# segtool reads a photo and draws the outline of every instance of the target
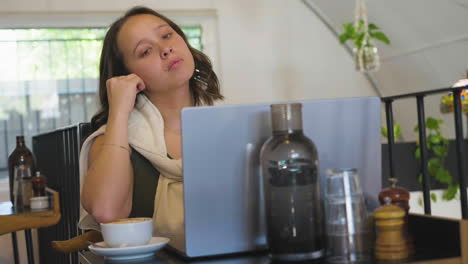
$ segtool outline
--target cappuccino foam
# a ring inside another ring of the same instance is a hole
[[[120,219],[105,223],[108,224],[121,224],[134,223],[138,223],[147,221],[151,220],[151,218],[147,218],[142,217],[138,218],[128,218]]]

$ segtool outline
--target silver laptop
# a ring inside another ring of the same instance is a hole
[[[185,243],[170,245],[187,257],[197,257],[258,250],[266,247],[265,228],[263,217],[263,201],[261,195],[259,165],[259,150],[266,139],[271,135],[270,104],[253,104],[187,108],[182,111],[182,133],[185,221]],[[375,97],[360,98],[302,101],[303,123],[304,133],[316,144],[319,155],[321,182],[323,187],[326,168],[357,168],[362,186],[370,209],[377,207],[377,198],[381,185],[380,99]]]

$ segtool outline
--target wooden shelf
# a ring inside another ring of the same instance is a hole
[[[468,264],[468,220],[463,220],[440,217],[416,214],[410,214],[409,219],[409,230],[414,242],[415,251],[411,259],[399,263],[424,264]]]
[[[52,202],[51,203],[52,206],[48,209],[39,211],[27,210],[20,212],[16,212],[12,206],[11,202],[4,202],[0,203],[0,235],[6,234],[11,232],[15,232],[20,230],[45,227],[54,225],[59,222],[61,217],[60,208],[59,193],[51,189],[47,188],[47,191],[50,196]]]

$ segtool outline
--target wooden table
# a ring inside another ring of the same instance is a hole
[[[390,263],[397,264],[468,264],[468,220],[460,220],[416,214],[410,214],[409,219],[409,225],[414,241],[414,247],[415,251],[409,259],[400,261],[388,262],[371,261],[371,263],[386,264]],[[180,264],[184,263],[211,264],[254,263],[276,263],[269,259],[268,252],[260,252],[245,254],[239,254],[223,256],[216,256],[208,258],[188,259],[182,257],[166,249],[156,252],[155,256],[151,258],[139,259],[124,262],[130,264]],[[115,263],[88,251],[81,251],[79,255],[80,264],[98,264]],[[324,259],[308,263],[325,263]]]
[[[27,209],[17,213],[10,202],[0,202],[0,235],[14,232],[22,230],[25,230],[26,244],[27,248],[28,260],[29,263],[34,263],[33,247],[31,235],[31,229],[51,226],[57,224],[61,217],[60,208],[59,193],[49,188],[45,189],[50,197],[49,201],[51,206],[47,209],[39,210],[33,210]]]
[[[223,264],[246,263],[271,264],[276,264],[277,262],[271,261],[266,251],[254,252],[221,256],[209,257],[190,259],[184,258],[169,250],[165,249],[156,252],[155,257],[143,258],[134,260],[116,261],[105,260],[104,257],[95,254],[89,251],[84,251],[79,253],[79,264],[106,264],[123,262],[127,264]],[[306,263],[323,263],[321,259],[320,261],[311,261]],[[296,262],[299,263],[304,263],[306,262]]]

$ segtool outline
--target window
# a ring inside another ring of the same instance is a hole
[[[43,28],[39,29],[0,29],[0,104],[0,149],[4,154],[0,159],[0,170],[6,170],[8,156],[15,147],[15,136],[24,134],[28,147],[32,147],[31,137],[36,134],[80,122],[88,122],[97,110],[98,69],[100,52],[103,38],[106,32],[106,28]],[[202,27],[197,25],[182,26],[191,45],[195,48],[202,50]]]

